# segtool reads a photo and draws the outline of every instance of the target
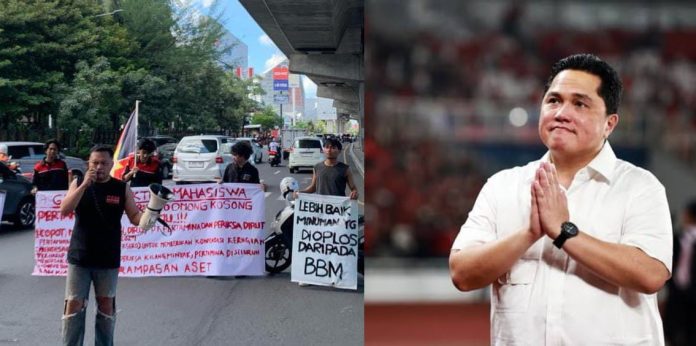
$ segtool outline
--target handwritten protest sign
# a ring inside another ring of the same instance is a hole
[[[293,237],[293,248],[291,272],[291,281],[349,289],[357,289],[357,275],[358,245],[359,241],[356,202],[346,197],[318,195],[314,194],[300,194],[295,206]]]
[[[163,208],[161,218],[171,226],[173,231],[171,236],[165,236],[159,231],[163,226],[159,224],[145,234],[140,234],[141,228],[131,225],[125,214],[121,221],[122,232],[120,276],[135,277],[153,276],[238,275],[264,275],[264,193],[257,184],[204,184],[177,186],[170,188],[176,197]],[[61,276],[67,273],[66,256],[74,223],[74,214],[64,217],[60,215],[60,204],[67,191],[45,191],[36,194],[35,263],[33,275],[44,276]],[[145,209],[151,194],[147,188],[132,188],[138,208]]]

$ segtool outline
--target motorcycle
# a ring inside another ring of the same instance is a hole
[[[291,265],[292,257],[293,232],[294,222],[294,205],[293,192],[299,191],[299,185],[295,179],[291,177],[285,177],[280,184],[280,188],[282,196],[286,203],[285,207],[277,213],[271,226],[272,232],[265,240],[265,263],[266,271],[271,274],[280,273],[286,269]],[[358,272],[364,275],[364,217],[359,215],[358,222],[358,232],[359,236],[358,251]]]
[[[272,149],[268,151],[269,157],[269,162],[272,167],[279,166],[280,164],[280,156],[278,152],[279,151],[273,150]]]

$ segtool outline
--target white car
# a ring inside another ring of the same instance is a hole
[[[172,180],[177,184],[184,183],[213,182],[222,178],[226,168],[233,160],[231,153],[231,146],[234,141],[231,137],[216,135],[201,135],[197,136],[188,136],[181,139],[176,148],[172,158],[173,166],[172,168],[173,176]]]
[[[288,150],[290,151],[288,165],[290,173],[294,173],[302,168],[307,168],[312,169],[316,164],[325,160],[325,157],[323,153],[323,141],[317,137],[304,136],[295,138],[292,147]]]

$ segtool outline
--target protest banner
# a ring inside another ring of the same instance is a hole
[[[355,200],[351,200],[347,197],[306,194],[300,193],[295,203],[293,238],[293,247],[291,271],[291,281],[349,289],[357,289],[357,278],[358,244],[359,243],[357,205]]]
[[[159,231],[163,226],[158,224],[150,231],[140,235],[141,229],[132,225],[124,214],[122,219],[121,266],[119,275],[127,277],[166,276],[264,275],[264,218],[265,200],[263,191],[257,184],[201,184],[171,187],[175,198],[164,206],[161,216],[173,229],[171,236],[165,236]],[[43,276],[65,276],[67,269],[66,256],[74,223],[74,213],[64,217],[60,215],[60,204],[67,191],[43,191],[36,194],[35,265],[32,275]],[[150,197],[148,187],[132,188],[137,205],[141,210],[146,207]]]

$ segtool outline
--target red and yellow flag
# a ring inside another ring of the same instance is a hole
[[[137,149],[137,135],[138,113],[138,108],[136,103],[136,109],[131,114],[121,133],[121,134],[115,148],[114,155],[114,165],[110,173],[112,177],[121,180],[125,169],[126,164],[130,157],[134,156]]]

